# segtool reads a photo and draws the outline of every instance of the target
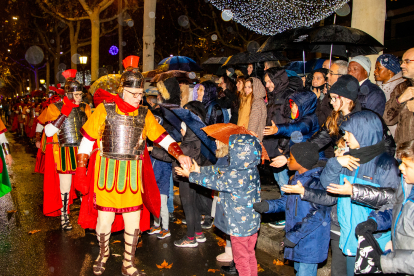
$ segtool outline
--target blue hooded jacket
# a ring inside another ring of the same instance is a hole
[[[236,135],[231,135],[229,141],[229,155],[230,157],[228,166],[206,166],[200,168],[200,173],[191,172],[189,181],[213,190],[220,191],[216,208],[224,213],[220,220],[214,222],[216,227],[225,233],[232,236],[243,237],[250,236],[256,233],[260,227],[260,214],[253,209],[253,203],[260,202],[260,179],[257,167],[261,159],[262,149],[259,140],[251,135],[240,134]]]
[[[330,236],[330,217],[331,207],[316,204],[301,200],[300,194],[288,194],[284,193],[280,199],[272,200],[268,200],[269,206],[269,213],[281,212],[285,211],[286,219],[286,238],[296,244],[294,248],[285,247],[284,252],[284,258],[298,262],[309,263],[320,263],[327,259]],[[290,180],[288,185],[296,185],[299,180],[304,187],[315,189],[323,189],[319,179],[323,168],[319,167],[300,174],[296,172],[293,178]]]
[[[343,185],[346,177],[349,182],[364,185],[370,185],[376,187],[396,189],[399,185],[399,173],[396,160],[386,152],[375,157],[366,163],[362,164],[356,170],[351,171],[346,168],[341,166],[336,157],[329,159],[321,176],[321,183],[326,188],[331,183]],[[337,206],[338,221],[340,226],[340,247],[345,255],[351,256],[355,256],[358,244],[355,232],[356,226],[361,222],[366,221],[372,209],[356,202],[352,202],[350,196],[342,196],[338,197]],[[359,144],[361,148],[377,144],[383,140],[383,130],[381,122],[377,115],[370,111],[366,110],[364,111],[356,112],[340,125],[341,129],[352,133]],[[391,237],[389,231],[374,235],[383,250]]]
[[[295,143],[305,142],[319,129],[319,125],[317,116],[315,112],[317,105],[317,97],[313,92],[307,91],[305,92],[297,92],[290,96],[289,99],[295,102],[298,107],[299,115],[296,119],[293,119],[290,123],[284,124],[277,124],[278,132],[274,135],[279,136],[290,137],[290,147]]]

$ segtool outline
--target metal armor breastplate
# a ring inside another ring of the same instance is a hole
[[[85,112],[85,108],[86,104],[82,102],[77,108],[73,108],[71,112],[60,128],[58,134],[59,147],[70,147],[79,146],[83,136],[81,135],[80,130],[86,121],[87,117]],[[63,105],[63,101],[58,103],[55,103],[55,105],[60,111]]]
[[[116,113],[116,103],[104,103],[107,115],[101,141],[102,145],[102,156],[112,159],[121,160],[140,160],[143,156],[145,145],[145,137],[142,137],[143,130],[145,125],[145,118],[148,111],[147,107],[140,106],[138,109],[138,116],[127,116]]]

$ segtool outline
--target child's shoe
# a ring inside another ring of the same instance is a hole
[[[227,246],[225,248],[225,252],[221,254],[216,257],[216,260],[220,262],[229,262],[233,261],[233,259],[232,248]]]
[[[229,266],[223,266],[221,267],[221,271],[225,273],[225,274],[234,275],[239,275],[237,269],[236,269],[234,261],[232,261]]]
[[[197,242],[201,242],[201,243],[206,241],[206,237],[204,233],[202,233],[198,235],[199,234],[195,233],[195,238]]]
[[[283,229],[285,226],[286,221],[284,220],[279,220],[281,221],[277,221],[269,223],[268,224],[269,226],[276,229]]]
[[[170,231],[166,229],[163,229],[156,235],[158,239],[163,239],[171,236],[171,235]]]
[[[174,241],[174,245],[178,247],[197,247],[198,245],[197,241],[194,237],[192,240],[187,236],[185,236],[181,239],[176,241]]]
[[[161,227],[152,226],[149,231],[148,234],[150,235],[157,234],[161,232]]]

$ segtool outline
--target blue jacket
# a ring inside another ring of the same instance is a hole
[[[297,92],[290,96],[289,99],[294,101],[298,107],[299,114],[298,118],[291,121],[291,123],[283,124],[277,124],[278,132],[274,135],[281,136],[291,138],[289,146],[291,146],[295,143],[298,143],[306,141],[319,129],[319,125],[317,116],[315,112],[317,105],[317,97],[313,92],[307,91],[305,92]]]
[[[301,200],[300,195],[294,194],[285,194],[280,199],[267,201],[269,204],[269,213],[281,212],[285,211],[286,219],[286,238],[297,245],[293,248],[285,247],[283,256],[287,259],[304,263],[318,263],[323,262],[327,257],[330,237],[330,215],[331,207],[316,204]],[[288,184],[295,185],[299,180],[305,188],[306,187],[314,189],[323,189],[320,182],[320,175],[323,169],[319,167],[301,174],[297,172]]]
[[[229,141],[229,152],[230,160],[228,166],[206,166],[200,168],[200,173],[190,173],[189,181],[197,184],[220,192],[217,203],[217,208],[223,210],[225,219],[221,219],[215,226],[228,235],[242,237],[250,236],[256,233],[260,227],[260,214],[253,209],[253,203],[260,202],[260,179],[257,167],[261,159],[262,149],[259,141],[255,136],[239,134],[240,135],[231,135]]]
[[[351,171],[346,168],[341,166],[336,157],[329,159],[321,176],[321,183],[326,188],[331,183],[343,185],[345,177],[352,183],[377,187],[397,188],[399,184],[399,173],[397,164],[395,159],[385,152],[372,159],[368,162],[360,165],[358,169]],[[345,255],[351,256],[355,256],[358,244],[355,233],[356,226],[361,222],[366,221],[372,209],[351,200],[350,196],[338,197],[337,204],[337,214],[340,227],[340,247]],[[377,144],[383,140],[383,130],[381,122],[377,115],[370,111],[366,110],[355,113],[342,123],[340,127],[344,130],[352,133],[358,142],[361,148]],[[386,244],[391,238],[389,231],[375,236],[382,249],[384,249]]]
[[[372,110],[382,117],[384,113],[386,101],[386,98],[384,93],[382,89],[377,86],[377,85],[372,83],[369,79],[368,79],[364,81],[360,87],[360,90],[357,98],[363,108]]]
[[[154,157],[150,156],[153,169],[158,188],[159,188],[160,194],[167,195],[169,194],[170,180],[172,172],[172,163],[170,163],[155,159]]]

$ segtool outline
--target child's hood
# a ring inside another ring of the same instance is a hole
[[[301,119],[306,116],[315,113],[317,105],[317,98],[315,94],[315,93],[309,91],[305,91],[303,92],[297,92],[290,96],[289,99],[293,100],[296,104],[298,106],[299,114],[297,120]]]
[[[378,143],[382,141],[383,137],[383,129],[382,124],[380,120],[377,115],[373,112],[368,110],[362,110],[364,111],[357,112],[348,117],[341,125],[340,128],[353,134],[355,138],[358,142],[361,148],[373,145]]]
[[[259,141],[257,137],[251,135],[245,134],[237,134],[235,135],[231,135],[229,139],[229,157],[230,155],[229,169],[236,169],[236,170],[252,168],[256,166],[260,163],[262,152],[262,148]]]

